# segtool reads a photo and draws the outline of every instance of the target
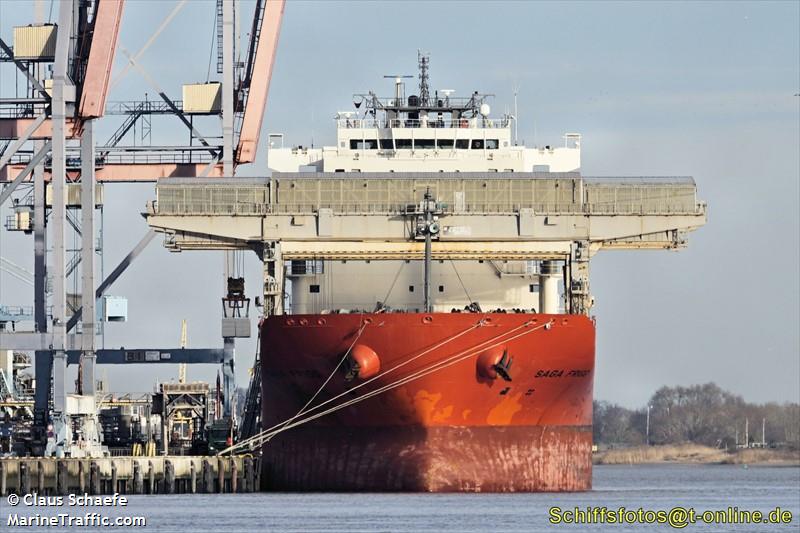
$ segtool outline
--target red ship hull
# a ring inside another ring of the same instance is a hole
[[[293,418],[331,376],[305,413],[289,423],[295,425],[278,434],[263,447],[264,480],[271,490],[359,491],[578,491],[591,489],[592,395],[594,364],[594,323],[587,317],[575,315],[495,314],[397,314],[280,315],[266,319],[262,327],[262,427],[271,428]],[[347,381],[354,353],[378,359],[380,370],[369,367],[375,362],[360,357],[360,374]],[[331,410],[322,416],[298,425],[303,419]]]

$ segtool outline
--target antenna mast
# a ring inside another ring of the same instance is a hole
[[[419,80],[419,96],[420,106],[424,107],[429,105],[430,101],[429,84],[429,76],[428,72],[429,66],[429,54],[425,53],[418,49]]]

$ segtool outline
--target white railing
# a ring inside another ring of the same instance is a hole
[[[394,119],[388,120],[370,119],[348,118],[336,118],[338,129],[366,129],[407,128],[436,128],[443,129],[462,128],[487,129],[510,128],[510,120],[506,118],[502,119],[464,118],[451,120],[427,119]]]

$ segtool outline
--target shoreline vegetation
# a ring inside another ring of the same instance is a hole
[[[643,445],[602,450],[593,453],[593,464],[598,465],[678,464],[699,464],[773,466],[800,466],[800,450],[775,449],[763,448],[746,448],[730,451],[692,443],[683,444],[657,445],[647,446]]]
[[[740,396],[724,390],[713,383],[686,386],[662,387],[653,394],[645,405],[637,409],[632,409],[608,402],[595,400],[593,404],[593,441],[598,451],[594,456],[594,464],[636,464],[663,463],[800,465],[800,403],[781,403],[773,402],[761,404],[747,402]]]

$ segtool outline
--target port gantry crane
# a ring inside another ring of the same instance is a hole
[[[46,443],[46,426],[52,421],[55,439],[51,438],[48,454],[95,455],[99,453],[94,382],[95,364],[152,363],[215,363],[223,365],[225,413],[230,418],[235,389],[234,368],[234,338],[245,335],[242,316],[223,322],[223,349],[150,348],[98,349],[96,343],[95,304],[156,235],[150,228],[128,255],[98,285],[94,257],[103,247],[95,247],[96,223],[95,208],[102,206],[102,183],[153,182],[165,177],[194,176],[210,179],[234,175],[237,166],[255,161],[285,0],[256,0],[249,38],[239,54],[235,23],[239,13],[239,0],[217,0],[217,41],[219,82],[183,87],[190,101],[170,98],[139,64],[139,57],[187,2],[180,0],[139,53],[131,55],[124,50],[126,69],[137,69],[153,88],[161,100],[108,102],[123,15],[125,0],[57,0],[58,12],[57,24],[44,24],[40,17],[34,24],[14,28],[14,43],[0,42],[0,68],[5,72],[15,69],[25,82],[24,95],[0,96],[0,207],[10,200],[14,210],[5,227],[33,234],[34,266],[33,329],[0,330],[0,349],[35,352],[36,392],[34,410],[38,442],[35,452],[41,453]],[[149,132],[151,117],[158,115],[174,116],[190,130],[192,142],[187,146],[125,146],[138,124],[142,132]],[[218,144],[198,132],[191,119],[197,115],[220,116],[221,128]],[[96,146],[95,121],[114,115],[124,116],[123,122],[104,145]],[[66,366],[80,363],[79,391],[67,393]],[[66,242],[68,227],[82,237],[80,250],[68,262]],[[67,297],[68,277],[80,275],[81,294]],[[79,448],[71,428],[80,426],[83,444]],[[43,13],[41,0],[35,0],[37,13]],[[47,278],[52,276],[52,291],[47,291]],[[80,322],[81,334],[73,333]],[[47,247],[53,248],[48,262]]]

